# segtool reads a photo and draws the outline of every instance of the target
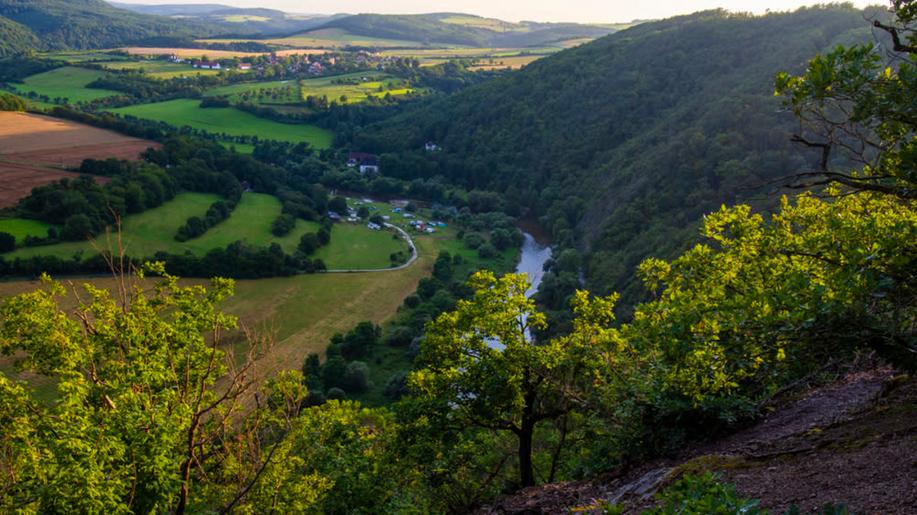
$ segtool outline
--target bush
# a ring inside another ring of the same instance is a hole
[[[369,377],[369,368],[366,363],[359,361],[353,361],[347,365],[343,379],[343,388],[349,393],[361,393],[366,391],[371,385]]]
[[[11,234],[4,232],[0,232],[0,252],[8,252],[14,250],[16,245],[16,241],[15,237]]]
[[[467,248],[472,249],[478,249],[484,242],[484,238],[480,235],[475,233],[471,233],[464,236],[464,243]]]
[[[759,508],[759,501],[743,499],[737,495],[734,485],[720,482],[718,474],[708,472],[701,475],[686,475],[657,495],[662,505],[645,513],[649,515],[664,515],[678,513],[695,513],[724,514],[739,513],[753,515],[765,513]]]
[[[298,245],[298,249],[305,255],[310,255],[314,253],[320,246],[319,240],[317,234],[313,233],[307,233],[302,236]]]
[[[81,214],[76,214],[71,216],[67,219],[61,232],[61,238],[68,241],[80,241],[92,236],[94,232],[92,223],[88,216]]]
[[[410,328],[403,326],[393,326],[385,336],[385,345],[400,347],[409,345],[414,337],[414,333]]]
[[[416,295],[410,295],[404,299],[404,305],[408,308],[412,309],[417,307],[421,302],[420,297]]]
[[[340,357],[329,357],[322,368],[322,379],[330,399],[330,389],[339,388],[344,385],[344,377],[347,367],[346,362]]]
[[[328,390],[325,395],[328,400],[342,400],[346,399],[346,394],[344,390],[335,387]]]
[[[290,233],[295,226],[296,219],[292,216],[287,214],[281,214],[276,218],[272,224],[272,234],[278,237],[284,236]]]
[[[497,250],[494,246],[489,243],[485,243],[478,248],[478,254],[480,258],[485,259],[489,259],[497,257],[499,254]]]

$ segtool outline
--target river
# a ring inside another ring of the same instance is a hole
[[[544,274],[543,266],[551,257],[551,247],[540,244],[530,233],[523,232],[524,240],[521,249],[521,253],[520,260],[516,268],[516,273],[523,273],[527,274],[532,285],[526,293],[526,297],[532,297],[537,291],[542,281]]]

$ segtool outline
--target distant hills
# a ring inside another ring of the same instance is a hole
[[[225,35],[256,36],[260,35],[267,36],[286,35],[309,30],[322,25],[328,21],[346,15],[318,15],[290,14],[278,10],[263,8],[241,8],[217,4],[177,4],[145,5],[111,2],[112,6],[141,14],[161,16],[198,22],[213,28]]]
[[[543,46],[576,39],[594,39],[616,31],[615,26],[584,25],[564,23],[544,23],[528,22],[514,23],[471,15],[454,13],[434,13],[417,15],[395,15],[361,14],[342,17],[328,21],[315,29],[337,28],[356,35],[379,38],[420,42],[425,45],[460,45],[478,47],[509,47],[513,48]]]
[[[240,8],[217,4],[140,5],[92,0],[0,0],[0,56],[31,50],[92,49],[130,45],[181,46],[197,38],[219,37],[256,39],[334,33],[341,39],[341,46],[346,46],[347,38],[403,41],[415,46],[534,47],[560,44],[566,41],[593,39],[615,31],[617,26],[527,22],[515,23],[463,14],[445,13],[414,15],[339,14],[327,15],[291,14],[264,8]]]
[[[187,38],[216,33],[213,28],[188,20],[176,20],[164,17],[144,15],[116,8],[100,0],[0,0],[0,33],[3,37],[0,43],[0,56],[30,50],[77,49],[101,48],[171,39]]]

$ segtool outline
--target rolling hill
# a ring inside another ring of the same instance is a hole
[[[435,13],[416,15],[396,15],[362,14],[332,19],[315,30],[338,29],[351,34],[375,38],[419,42],[425,45],[460,45],[478,47],[510,47],[517,48],[549,45],[572,39],[595,38],[614,32],[614,27],[571,24],[522,22],[516,23],[464,14],[450,13]]]
[[[193,22],[139,14],[115,8],[100,0],[0,0],[0,33],[3,37],[0,47],[0,56],[17,53],[27,49],[45,50],[103,48],[165,39],[185,38],[214,33],[212,28]]]
[[[385,121],[352,134],[352,147],[383,153],[383,169],[406,179],[441,175],[465,187],[501,192],[490,204],[506,203],[508,210],[523,213],[530,207],[552,233],[559,248],[575,248],[583,258],[586,286],[594,292],[623,291],[631,302],[640,296],[643,288],[633,279],[635,266],[647,256],[670,257],[694,241],[701,216],[725,203],[752,202],[764,208],[776,202],[772,181],[805,168],[813,156],[789,141],[795,120],[773,95],[773,78],[779,70],[799,70],[814,53],[869,36],[862,11],[838,5],[756,17],[714,10],[637,26],[533,63],[522,71],[470,88],[454,96],[428,99]],[[565,278],[550,273],[542,287],[567,292],[580,285],[575,263]],[[423,152],[424,142],[433,140],[445,150],[432,154]],[[565,306],[565,293],[546,301],[557,309]]]
[[[238,35],[283,35],[315,28],[341,15],[303,15],[289,14],[278,10],[263,8],[242,8],[216,4],[174,4],[146,5],[111,2],[114,7],[142,14],[170,17],[176,19],[190,20],[218,28],[222,33]]]

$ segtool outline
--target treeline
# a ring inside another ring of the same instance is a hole
[[[241,197],[241,189],[238,198],[223,200],[218,200],[209,206],[204,218],[195,216],[189,217],[187,221],[177,230],[175,237],[176,241],[183,242],[200,236],[206,233],[212,227],[229,218]]]
[[[28,106],[26,102],[21,98],[15,95],[3,92],[0,92],[0,111],[25,111]]]

